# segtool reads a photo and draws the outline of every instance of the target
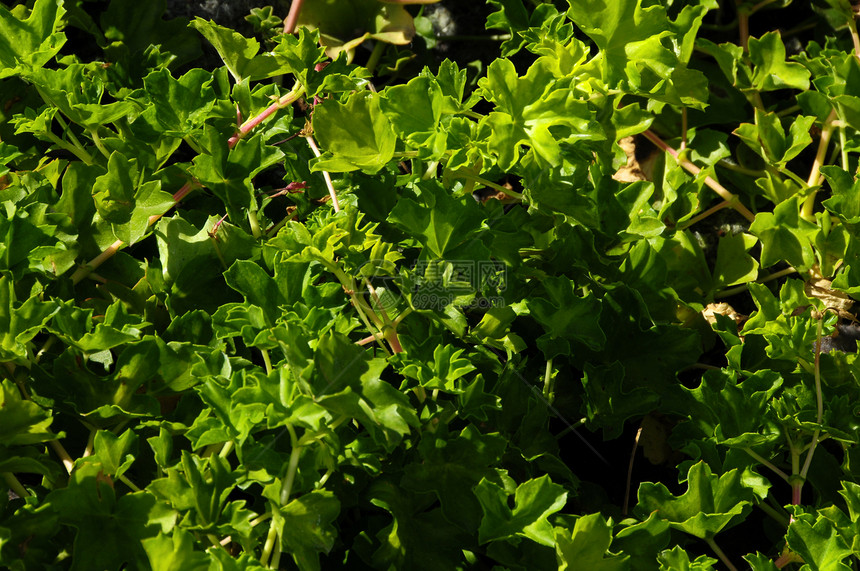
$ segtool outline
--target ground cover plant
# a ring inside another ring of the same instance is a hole
[[[0,9],[0,471],[7,491],[0,496],[0,566],[12,569],[630,569],[857,569],[860,554],[859,381],[853,301],[860,291],[860,182],[860,40],[849,1],[582,0],[558,1],[489,0],[484,34],[440,37],[421,2],[307,0],[250,11],[253,38],[205,19],[164,18],[164,1],[34,1]],[[462,59],[464,41],[493,47],[489,60]],[[453,59],[436,57],[443,41]]]

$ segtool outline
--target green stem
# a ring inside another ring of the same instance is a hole
[[[823,418],[823,397],[820,373],[820,362],[822,331],[823,327],[822,322],[822,317],[820,314],[818,318],[817,329],[814,377],[817,406],[816,424],[820,426]],[[813,454],[819,441],[820,432],[820,428],[817,426],[813,433],[812,441],[809,448],[803,467],[800,472],[800,477],[805,480],[810,466]]]
[[[467,41],[471,42],[476,41],[490,41],[494,42],[501,41],[506,41],[512,38],[511,34],[498,34],[496,35],[440,35],[435,38],[438,41],[448,42],[461,41]]]
[[[713,551],[723,563],[730,571],[738,571],[737,567],[734,566],[723,551],[716,543],[712,537],[707,537],[709,538],[705,538],[705,542],[710,546]]]
[[[378,64],[382,56],[387,45],[386,43],[376,40],[373,50],[369,58],[365,67],[370,74],[373,75],[376,67]]]
[[[260,349],[266,370],[267,375],[271,374],[272,370],[273,370],[271,360],[267,349]]]
[[[829,115],[824,124],[820,137],[819,144],[807,183],[807,187],[814,188],[819,185],[820,173],[820,169],[823,164],[831,136],[835,127],[834,122],[837,117],[837,112],[834,107]],[[800,215],[804,219],[811,222],[815,222],[813,211],[817,190],[813,190],[806,199],[801,209]]]
[[[790,267],[773,273],[758,280],[755,280],[755,283],[765,283],[797,272],[796,268]],[[717,299],[728,297],[744,291],[748,288],[748,283],[715,293],[714,298]]]
[[[756,177],[756,178],[764,175],[766,171],[762,170],[751,169],[740,166],[730,162],[726,159],[720,159],[716,165],[736,172],[737,172],[751,176]]]
[[[57,146],[73,154],[84,163],[88,165],[92,165],[94,161],[93,157],[83,149],[75,146],[65,141],[64,141],[54,134],[50,132],[42,132],[48,138]]]
[[[251,231],[254,238],[258,240],[262,237],[263,233],[259,225],[259,222],[257,216],[257,212],[254,210],[248,210],[248,220]]]
[[[74,133],[70,128],[69,124],[63,119],[62,115],[58,114],[55,117],[62,128],[65,135],[71,140],[74,145],[82,151],[86,153],[83,146],[80,141]]]
[[[280,500],[281,506],[286,505],[292,492],[292,488],[297,470],[301,452],[303,447],[299,445],[295,430],[291,424],[287,424],[286,426],[290,434],[291,442],[291,452],[287,472],[281,489]]]
[[[552,366],[552,358],[550,358],[546,364],[543,386],[543,395],[547,400],[551,400]]]
[[[272,551],[278,538],[277,528],[274,521],[272,521],[269,527],[264,545],[260,558],[260,562],[264,567],[269,568],[269,559],[272,553]]]
[[[521,194],[485,179],[477,175],[475,175],[463,169],[460,169],[454,172],[455,176],[469,180],[501,192],[510,197],[519,200],[523,199]]]
[[[225,442],[221,450],[218,455],[221,458],[226,458],[231,453],[234,448],[235,444],[233,440],[228,440],[230,441]]]
[[[100,136],[98,134],[97,129],[90,129],[89,132],[93,141],[98,149],[102,154],[105,158],[110,159],[110,152],[106,148],[101,140]]]
[[[749,455],[757,461],[770,469],[786,482],[789,481],[789,476],[769,461],[764,458],[750,448],[748,447],[742,449]]]
[[[9,472],[2,472],[2,476],[4,480],[9,487],[11,491],[21,498],[25,498],[31,495],[24,487],[13,473]]]
[[[135,492],[140,492],[141,488],[136,485],[123,474],[123,475],[118,476],[118,479]]]
[[[761,502],[755,505],[776,521],[783,527],[787,527],[790,522],[788,516],[778,511],[771,506],[763,502]]]

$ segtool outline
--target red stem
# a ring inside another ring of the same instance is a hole
[[[285,19],[283,31],[284,34],[291,34],[295,31],[296,25],[304,0],[293,0],[291,4],[287,18]]]

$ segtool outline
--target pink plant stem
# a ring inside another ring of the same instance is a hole
[[[731,207],[737,211],[751,222],[755,220],[755,215],[741,203],[737,196],[730,192],[718,182],[710,176],[706,176],[704,180],[705,184],[714,191],[726,201],[731,203]],[[649,129],[642,134],[663,151],[673,156],[683,168],[696,177],[702,170],[687,159],[680,157],[679,152],[667,144]]]
[[[243,138],[251,131],[266,119],[280,109],[292,103],[298,99],[305,90],[300,87],[296,88],[280,98],[255,117],[246,121],[239,127],[239,131],[228,140],[228,147],[231,149]]]
[[[291,4],[289,12],[284,22],[283,34],[292,34],[295,30],[297,22],[304,0],[293,0]]]
[[[73,274],[71,278],[73,284],[77,284],[106,261],[115,255],[126,243],[121,240],[117,240],[104,250],[97,256],[84,265],[79,267]],[[200,186],[196,181],[189,181],[178,190],[173,196],[174,206],[192,190]],[[149,227],[152,225],[166,213],[150,216],[147,222]]]

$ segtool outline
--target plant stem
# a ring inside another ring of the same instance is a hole
[[[297,22],[304,0],[292,0],[287,17],[284,21],[283,34],[292,34],[295,30]]]
[[[626,516],[628,513],[630,494],[632,483],[632,475],[634,464],[636,451],[638,447],[642,431],[642,427],[640,424],[634,439],[634,445],[631,453],[628,467],[626,484],[622,512],[622,516]]]
[[[710,176],[706,176],[704,181],[706,185],[712,189],[726,201],[730,202],[731,206],[751,222],[756,218],[740,201],[738,197],[729,191]],[[673,156],[683,168],[696,177],[702,170],[687,159],[680,157],[678,151],[671,147],[650,130],[647,130],[642,134],[659,148]]]
[[[1,472],[2,476],[4,480],[9,487],[11,491],[21,498],[25,498],[31,495],[24,487],[12,472]]]
[[[377,66],[383,54],[387,44],[381,41],[377,40],[365,66],[368,72],[372,75],[374,74],[376,66]]]
[[[61,114],[54,115],[63,129],[63,131],[73,143],[75,147],[88,156],[90,156],[84,148],[80,141],[63,118]]]
[[[92,455],[94,450],[94,439],[98,431],[95,427],[90,426],[88,438],[86,446],[84,451],[81,457],[87,457]]]
[[[98,134],[97,129],[90,129],[89,132],[96,146],[105,158],[109,159],[110,155],[109,151],[105,148]]]
[[[705,542],[709,545],[714,552],[727,568],[731,571],[738,571],[737,567],[734,566],[712,537],[708,537],[710,538],[705,538]]]
[[[376,292],[376,291],[366,278],[364,281],[382,317],[384,326],[382,331],[391,348],[393,353],[401,353],[403,350],[396,332],[396,327],[389,317]]]
[[[501,41],[506,41],[512,38],[511,34],[498,34],[494,35],[439,35],[435,37],[436,40],[442,42],[467,41],[471,42],[478,41],[490,41],[494,42]]]
[[[230,441],[225,442],[221,450],[218,455],[221,458],[227,458],[234,448],[235,444],[233,440],[228,440]]]
[[[248,210],[248,220],[249,224],[252,234],[256,240],[259,240],[263,234],[258,222],[257,214],[255,210]]]
[[[552,366],[552,357],[546,363],[543,386],[543,397],[549,400],[551,396]]]
[[[829,115],[822,129],[819,144],[810,174],[806,185],[811,188],[818,186],[820,177],[820,169],[824,161],[830,138],[835,127],[834,122],[837,116],[836,108],[834,108]],[[801,209],[801,217],[807,221],[814,222],[815,220],[813,212],[817,190],[813,190],[806,199]]]
[[[682,106],[681,113],[681,126],[682,134],[681,138],[680,151],[684,151],[687,147],[688,125],[687,108]]]
[[[697,215],[681,225],[677,229],[680,231],[684,230],[723,209],[732,205],[732,203],[728,201],[724,201]]]
[[[718,166],[737,172],[751,176],[755,177],[759,177],[765,174],[765,170],[760,170],[750,169],[731,163],[726,159],[720,159],[717,164]]]
[[[74,467],[74,461],[65,449],[59,442],[58,440],[52,440],[48,442],[48,443],[60,459],[67,473],[71,474]]]
[[[269,565],[269,559],[276,541],[278,540],[277,528],[274,521],[272,521],[269,527],[263,549],[260,558],[260,563],[267,568],[271,568]]]
[[[769,468],[781,478],[787,482],[789,481],[789,476],[769,461],[764,458],[750,448],[748,447],[742,449],[747,452],[750,456],[763,465]]]
[[[290,434],[291,442],[291,452],[287,472],[282,487],[280,497],[280,502],[281,506],[286,505],[291,494],[301,452],[303,447],[300,445],[296,436],[295,430],[291,424],[287,424],[286,426]]]
[[[72,284],[76,285],[102,264],[113,256],[126,244],[122,240],[117,240],[97,256],[87,263],[78,267],[71,277]],[[184,198],[190,191],[200,185],[195,181],[190,181],[185,184],[173,195],[174,205]],[[164,214],[151,216],[147,222],[150,227]]]
[[[822,316],[820,315],[818,319],[817,330],[815,358],[814,378],[816,395],[817,407],[816,423],[819,427],[814,430],[812,440],[803,467],[800,472],[800,477],[805,480],[811,463],[812,457],[818,443],[820,434],[820,427],[823,417],[823,398],[820,374],[820,363],[822,328]],[[804,485],[801,480],[800,486]]]
[[[858,36],[858,31],[855,18],[853,16],[848,20],[847,24],[852,38],[854,48],[854,52],[856,57],[860,58],[860,36]]]
[[[738,15],[738,21],[739,43],[745,52],[748,51],[749,25],[749,16],[751,11],[738,5],[740,1],[736,0],[736,4]]]
[[[787,527],[789,524],[789,518],[775,509],[771,506],[766,503],[762,502],[755,505],[763,511],[782,526]]]
[[[88,165],[92,165],[94,161],[91,155],[81,148],[75,146],[61,139],[56,135],[50,132],[44,132],[43,134],[47,136],[55,145],[73,154],[84,163]]]
[[[339,212],[340,208],[336,193],[329,173],[328,171],[323,170],[322,174],[329,192],[335,212]],[[321,153],[312,136],[307,136],[305,138],[316,157],[320,157]]]
[[[141,491],[141,488],[136,485],[131,481],[123,474],[123,475],[118,476],[118,479],[135,492],[137,492]]]
[[[299,84],[296,84],[291,91],[280,98],[255,117],[244,122],[239,128],[238,132],[228,139],[228,148],[232,149],[237,143],[267,118],[279,110],[294,102],[304,94],[305,88]]]
[[[76,284],[83,280],[87,275],[113,256],[125,243],[121,240],[117,240],[93,259],[86,264],[78,267],[71,277],[72,284]]]
[[[266,370],[266,375],[271,374],[272,370],[272,365],[270,357],[267,349],[260,349]]]
[[[522,194],[506,188],[500,185],[473,174],[463,169],[459,169],[454,172],[455,176],[463,178],[488,187],[503,193],[508,196],[515,199],[520,200],[522,199]]]
[[[755,281],[755,283],[765,283],[782,277],[797,272],[796,268],[790,267],[771,274]],[[728,297],[744,291],[748,288],[748,283],[715,293],[714,298],[717,299]]]

